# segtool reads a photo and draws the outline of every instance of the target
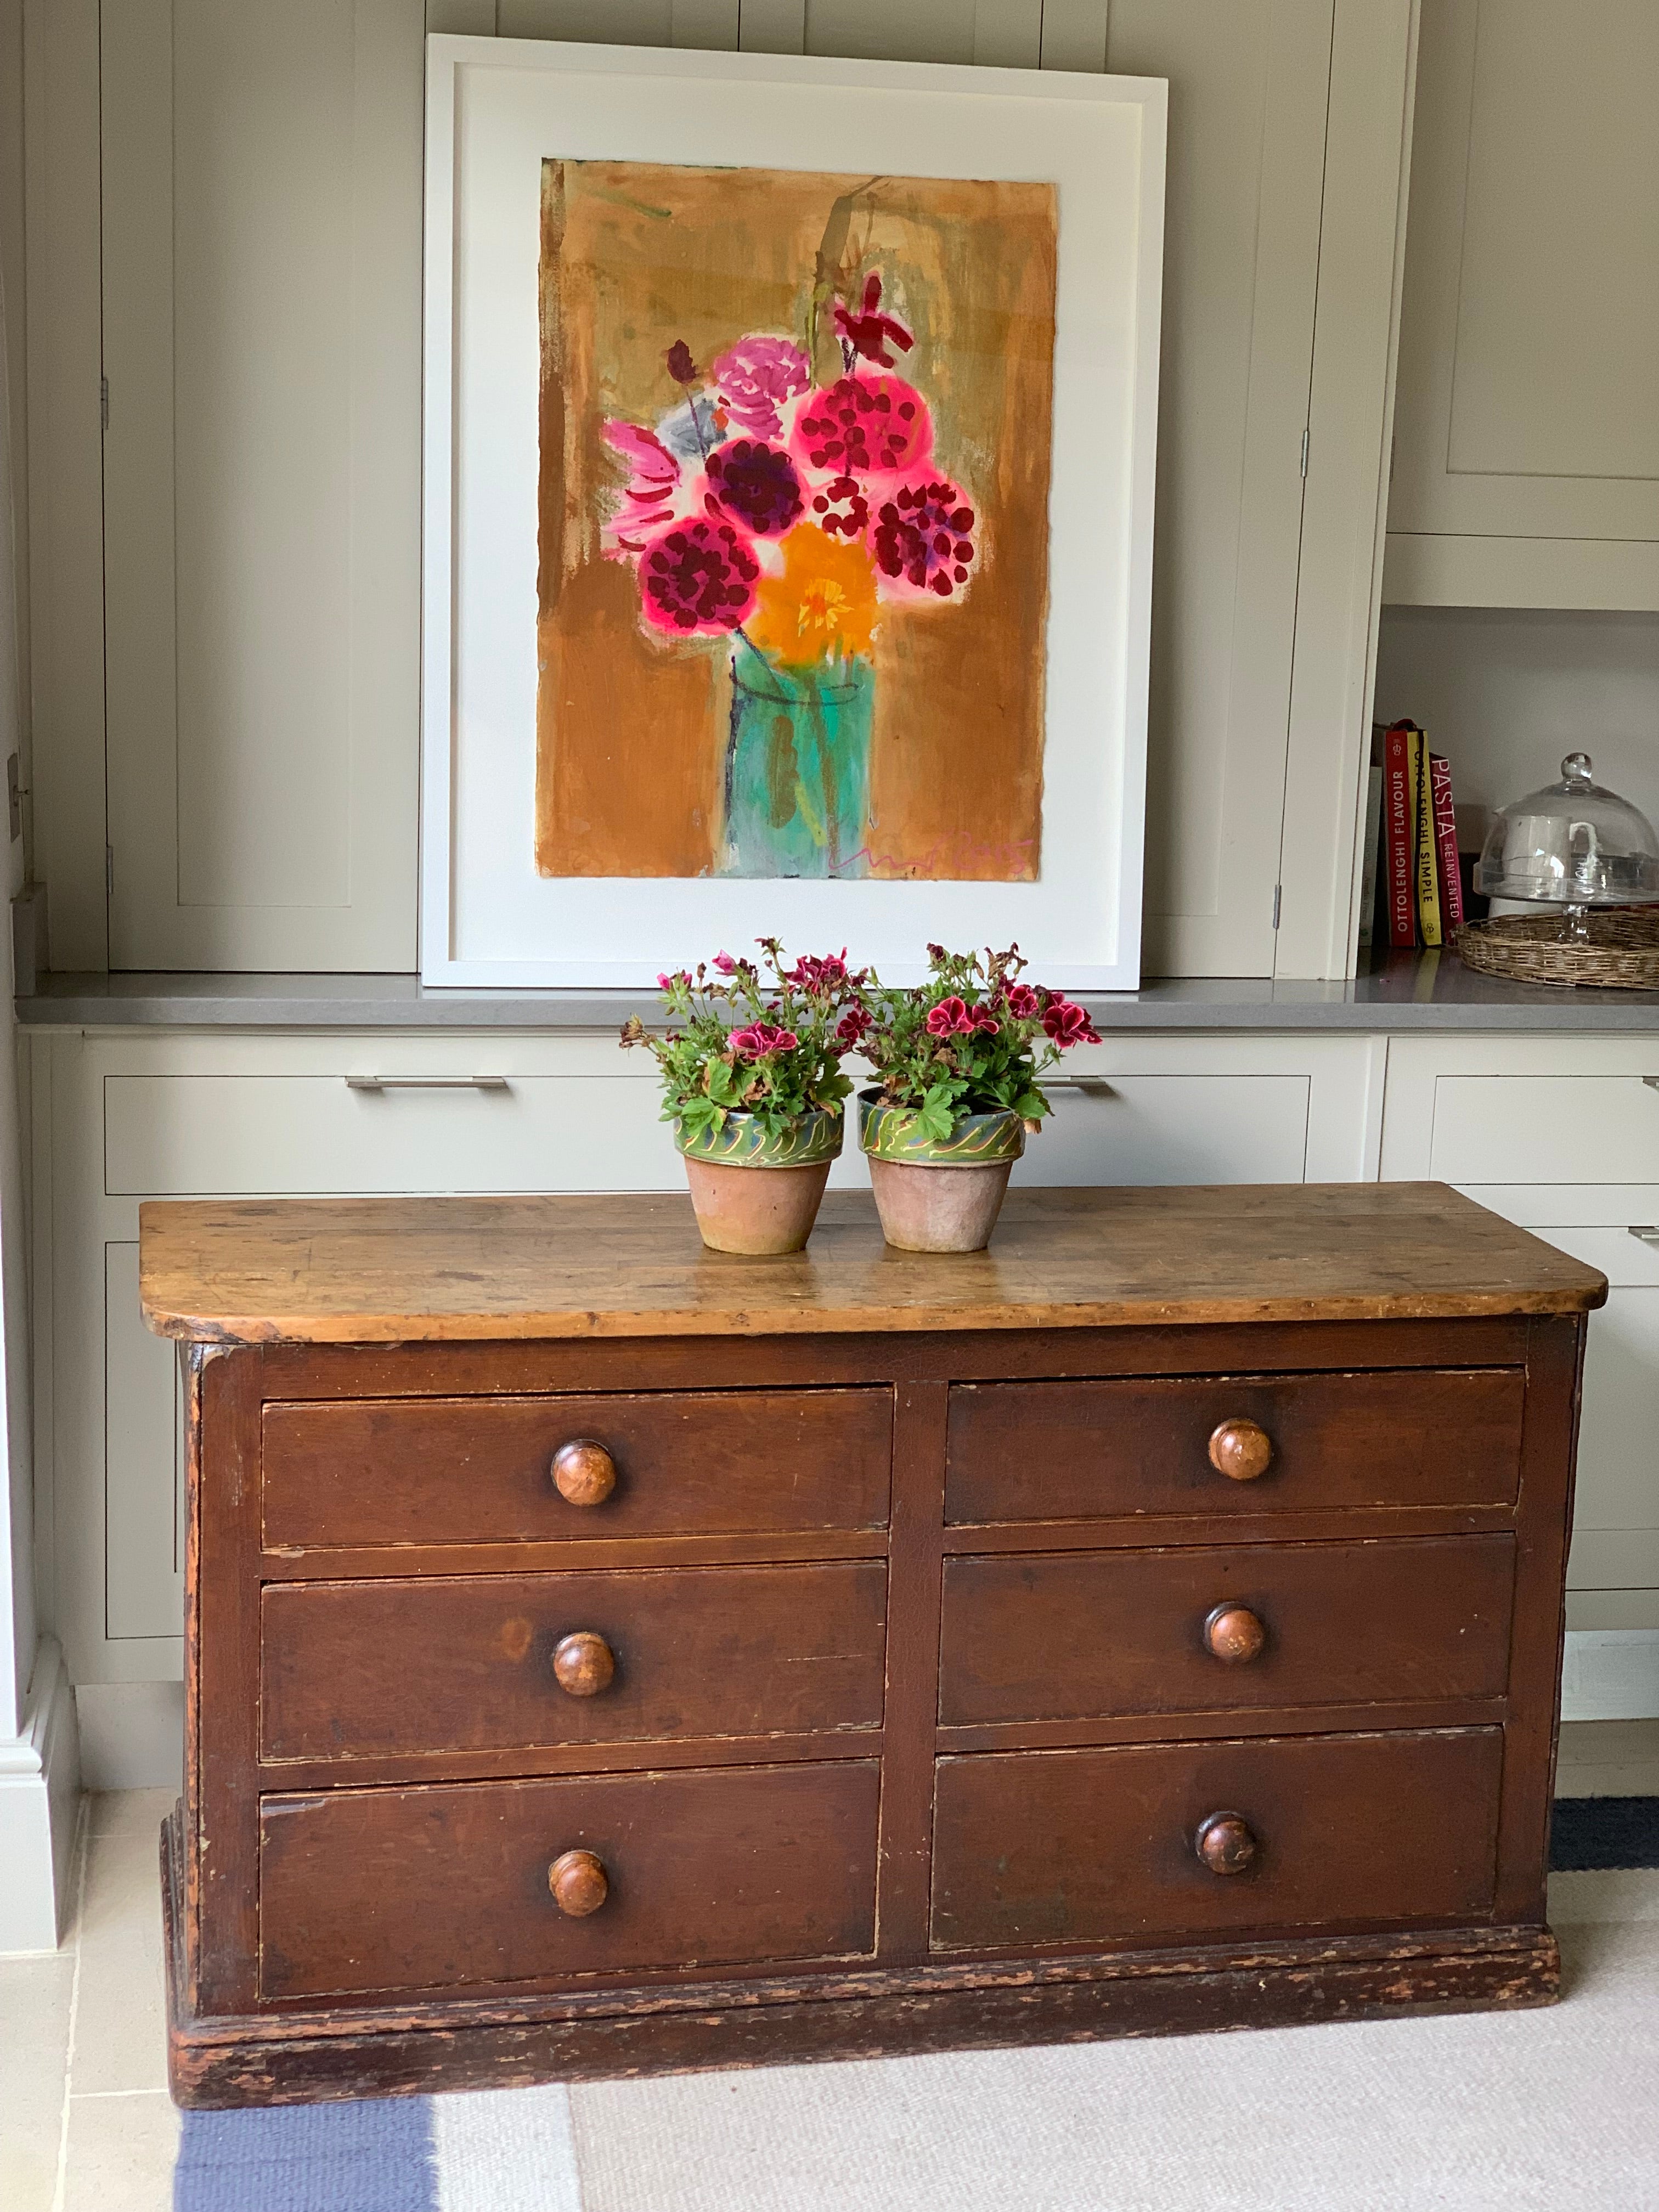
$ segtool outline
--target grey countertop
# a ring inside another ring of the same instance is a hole
[[[46,975],[35,994],[17,1000],[17,1018],[27,1027],[280,1030],[512,1030],[526,1031],[610,1030],[634,1012],[648,1016],[658,1006],[654,993],[481,991],[426,988],[411,975],[227,974],[167,973]],[[1100,1029],[1206,1032],[1321,1030],[1363,1033],[1464,1030],[1601,1033],[1659,1031],[1659,993],[1558,988],[1509,983],[1472,973],[1451,953],[1397,954],[1350,982],[1230,978],[1152,980],[1134,994],[1083,994]]]

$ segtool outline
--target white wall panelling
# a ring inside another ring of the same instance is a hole
[[[418,678],[419,277],[422,9],[420,0],[295,0],[279,11],[222,0],[125,0],[103,12],[103,350],[109,398],[104,472],[112,959],[118,967],[404,969],[413,963]]]
[[[137,1312],[137,1243],[138,1203],[145,1196],[463,1190],[683,1188],[650,1061],[621,1055],[611,1033],[562,1036],[192,1036],[34,1034],[40,1124],[36,1148],[38,1298],[55,1353],[42,1370],[36,1447],[56,1539],[50,1617],[60,1625],[78,1684],[174,1679],[179,1671],[179,1406],[173,1347],[146,1332]],[[1371,1176],[1383,1048],[1376,1039],[1282,1036],[1116,1038],[1071,1056],[1066,1072],[1104,1079],[1104,1094],[1058,1090],[1055,1117],[1017,1172],[1028,1183],[1343,1180]],[[347,1088],[347,1075],[447,1076],[505,1075],[509,1090],[364,1092]],[[836,1164],[836,1185],[867,1182],[863,1157],[853,1150]]]
[[[1413,156],[1387,596],[1443,603],[1659,608],[1659,143],[1652,108],[1659,72],[1659,9],[1639,0],[1424,0],[1419,123]]]
[[[102,520],[101,517],[99,71],[99,0],[27,0],[24,22],[29,592],[33,738],[34,872],[50,884],[52,957],[60,967],[102,969],[106,963]]]
[[[97,0],[22,0],[29,14],[30,464],[42,491],[31,514],[40,838],[58,965],[406,969],[413,964],[414,628],[420,36],[423,28],[1159,74],[1172,82],[1171,207],[1158,568],[1149,971],[1304,974],[1344,972],[1346,878],[1368,668],[1372,458],[1382,444],[1406,50],[1414,0],[302,0],[280,15],[227,0],[124,0],[102,10],[102,125]],[[97,378],[109,375],[109,438],[100,456]],[[1314,410],[1305,513],[1299,447]],[[105,843],[113,845],[113,906],[106,915]]]
[[[1336,976],[1352,972],[1358,927],[1357,901],[1387,494],[1387,467],[1405,238],[1405,187],[1412,132],[1417,0],[1339,0],[1334,32],[1309,438],[1308,479],[1298,576],[1295,662],[1279,874],[1285,887],[1274,969],[1280,976]]]
[[[1148,853],[1144,969],[1150,974],[1273,972],[1273,905],[1284,796],[1304,487],[1299,453],[1309,410],[1333,21],[1333,1],[1116,0],[1110,17],[1109,66],[1170,77],[1170,141],[1148,768]]]

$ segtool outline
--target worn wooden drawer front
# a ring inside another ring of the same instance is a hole
[[[263,1415],[264,1540],[267,1547],[362,1546],[527,1540],[582,1540],[672,1534],[879,1528],[888,1521],[891,1449],[891,1393],[883,1389],[270,1404]],[[554,1486],[550,1463],[562,1446],[579,1440],[600,1443],[615,1463],[616,1486],[600,1504],[573,1505]]]
[[[1495,1729],[1443,1733],[1338,1736],[947,1758],[938,1765],[933,1900],[933,1942],[941,1948],[1095,1944],[1308,1928],[1480,1921],[1492,1907],[1503,1732]],[[1206,1819],[1223,1810],[1241,1815],[1256,1840],[1256,1856],[1242,1873],[1216,1875],[1199,1858],[1194,1841]]]
[[[268,1584],[262,1598],[262,1747],[266,1759],[322,1759],[872,1729],[881,1724],[887,1568],[883,1561],[850,1564]],[[575,1676],[585,1694],[568,1694],[555,1674],[554,1653],[565,1638],[598,1637],[615,1672],[599,1688]]]
[[[1507,1678],[1514,1558],[1510,1535],[1376,1542],[958,1557],[945,1565],[939,1710],[945,1724],[1029,1721],[1501,1695]],[[1221,1607],[1246,1609],[1265,1637],[1255,1656],[1227,1662],[1206,1644],[1206,1625]]]
[[[260,1802],[260,1993],[268,1997],[444,1987],[714,1965],[869,1954],[873,1946],[878,1763],[857,1762],[354,1791]],[[584,1918],[566,1917],[549,1893],[550,1866],[573,1849],[598,1856],[610,1885],[604,1905]]]
[[[1162,1515],[1282,1512],[1365,1506],[1512,1504],[1517,1491],[1524,1382],[1522,1370],[1492,1369],[956,1385],[951,1392],[946,1519],[957,1523]],[[1208,1443],[1219,1425],[1241,1419],[1258,1424],[1273,1444],[1267,1471],[1253,1480],[1232,1480],[1211,1464]]]

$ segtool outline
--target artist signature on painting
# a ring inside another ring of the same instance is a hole
[[[938,840],[924,850],[906,855],[882,852],[868,842],[853,856],[847,872],[881,879],[947,881],[953,879],[1017,881],[1036,878],[1036,840],[984,841],[964,830]]]

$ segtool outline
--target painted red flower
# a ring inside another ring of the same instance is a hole
[[[925,465],[932,452],[933,424],[927,402],[919,391],[895,375],[874,374],[845,377],[826,389],[810,394],[799,408],[790,448],[798,463],[818,476],[863,477],[915,470]]]
[[[654,626],[672,635],[728,634],[736,628],[753,609],[760,570],[748,540],[732,526],[710,520],[676,524],[647,544],[639,560],[642,611]]]
[[[667,350],[665,362],[670,374],[677,383],[686,386],[697,380],[699,373],[688,345],[683,339],[675,341]]]
[[[755,1059],[766,1057],[775,1053],[794,1049],[799,1042],[796,1032],[761,1020],[743,1028],[732,1030],[728,1036],[728,1047],[742,1057]]]
[[[852,543],[862,539],[868,527],[870,506],[854,476],[847,475],[834,478],[812,493],[810,501],[811,511],[819,527],[828,538],[842,538]]]
[[[950,996],[937,1003],[927,1015],[924,1026],[928,1034],[941,1039],[960,1032],[971,1032],[974,1024],[964,1002],[959,996]]]
[[[1007,988],[1006,1000],[1010,1014],[1018,1019],[1028,1019],[1036,1017],[1041,1010],[1041,1000],[1037,990],[1028,984],[1016,983]]]
[[[879,274],[872,271],[866,280],[862,297],[861,312],[855,314],[838,300],[835,308],[836,333],[853,355],[862,356],[881,367],[891,367],[894,356],[887,350],[890,343],[906,353],[914,346],[914,336],[900,320],[879,311],[883,283]]]
[[[1049,996],[1042,1014],[1042,1025],[1048,1036],[1064,1050],[1082,1043],[1100,1042],[1100,1039],[1085,1009],[1055,993]]]
[[[800,483],[794,465],[787,453],[763,441],[738,438],[716,448],[708,457],[706,466],[711,513],[723,512],[744,529],[758,537],[775,537],[787,531],[801,514],[804,504]]]
[[[896,598],[933,596],[947,599],[958,595],[967,584],[976,550],[973,535],[976,518],[957,487],[948,481],[915,481],[899,486],[880,507],[870,536],[878,570]]]

